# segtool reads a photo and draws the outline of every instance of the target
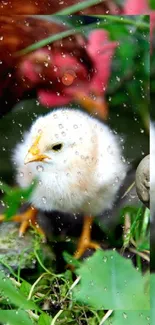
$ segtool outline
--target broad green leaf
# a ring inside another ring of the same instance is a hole
[[[22,309],[33,309],[37,310],[38,308],[33,301],[28,301],[25,295],[16,288],[13,284],[11,280],[7,277],[6,277],[2,271],[0,271],[0,294],[5,297],[9,299],[10,304],[17,306]]]
[[[3,322],[3,324],[15,325],[19,324],[28,325],[34,325],[34,324],[28,315],[25,310],[0,310],[0,322]]]
[[[150,311],[139,310],[135,311],[128,311],[124,310],[126,311],[114,311],[114,312],[110,318],[105,322],[105,325],[133,325],[139,324],[142,325],[148,325],[150,324],[149,319],[150,321]]]
[[[148,287],[146,284],[146,277],[143,277],[133,266],[131,261],[125,258],[120,255],[115,251],[105,251],[99,250],[94,253],[94,255],[86,260],[76,272],[81,278],[80,283],[75,287],[74,292],[74,298],[81,303],[83,303],[92,307],[95,309],[136,310],[149,309],[149,293]]]
[[[51,325],[52,318],[47,314],[45,312],[41,314],[38,321],[38,325]]]

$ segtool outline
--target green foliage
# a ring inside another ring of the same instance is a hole
[[[114,311],[113,316],[108,319],[105,323],[105,325],[127,325],[136,324],[145,325],[149,325],[150,316],[150,312],[148,311],[141,310],[135,311],[129,311],[123,310],[125,311]]]
[[[155,0],[149,0],[149,2],[151,9],[153,9],[154,11],[155,7]]]
[[[153,274],[151,275],[150,284],[150,290],[151,296],[150,294],[151,298],[151,324],[153,324],[155,319],[155,274]]]
[[[3,203],[6,207],[5,211],[4,212],[6,219],[10,219],[12,216],[16,214],[22,202],[27,202],[31,195],[36,185],[36,181],[35,181],[28,187],[23,189],[21,188],[13,188],[3,183],[0,184],[0,190],[6,193],[5,194],[3,197]]]
[[[38,325],[51,325],[51,318],[48,314],[44,313],[43,312],[40,316],[38,321]]]
[[[131,207],[125,206],[121,211],[121,217],[124,218],[127,214],[130,218],[131,224],[131,226],[125,235],[123,247],[125,248],[129,246],[131,239],[134,239],[137,245],[137,249],[139,250],[148,249],[149,247],[149,227],[150,213],[149,209],[147,209],[135,207],[129,206]]]
[[[124,258],[120,256],[117,252],[113,251],[107,251],[103,252],[98,250],[93,256],[86,260],[76,272],[81,278],[80,284],[75,288],[74,293],[74,297],[80,302],[88,305],[96,309],[135,310],[145,309],[149,309],[149,292],[145,290],[146,280],[134,267],[131,261]]]
[[[97,251],[94,255],[83,262],[79,262],[78,267],[75,271],[80,276],[73,283],[72,272],[69,270],[61,274],[55,275],[50,272],[42,273],[38,279],[32,284],[22,279],[18,282],[11,278],[7,277],[0,271],[0,292],[2,297],[0,303],[2,305],[7,307],[9,302],[9,308],[14,308],[11,310],[2,310],[0,313],[0,321],[6,322],[6,314],[10,325],[15,325],[23,321],[25,325],[39,324],[40,325],[48,325],[55,324],[55,319],[58,325],[65,321],[66,324],[74,325],[77,324],[79,319],[86,319],[86,324],[94,325],[99,324],[104,316],[104,309],[116,309],[104,324],[109,325],[124,325],[124,320],[127,324],[138,323],[139,318],[142,325],[149,325],[144,321],[149,320],[149,311],[144,311],[149,308],[148,300],[149,296],[148,289],[148,278],[142,276],[133,266],[130,261],[122,257],[114,251]],[[52,318],[49,314],[42,311],[42,306],[45,301],[52,301],[53,306],[59,306],[52,322]],[[71,263],[69,255],[65,254],[67,261]],[[154,277],[151,283],[154,292]],[[131,308],[137,310],[132,312]],[[44,269],[44,265],[41,264]]]
[[[17,312],[17,310],[0,310],[0,321],[4,323],[5,324],[14,325],[21,324],[19,323],[26,325],[31,325],[35,324],[33,322],[28,315],[28,313],[24,310],[20,310],[20,308]]]
[[[10,304],[12,304],[21,308],[22,309],[36,309],[37,311],[38,307],[31,301],[27,300],[27,297],[14,286],[13,287],[12,281],[3,274],[4,273],[0,271],[0,291],[1,295],[2,295],[8,299],[9,299]]]

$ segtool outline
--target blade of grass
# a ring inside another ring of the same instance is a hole
[[[18,56],[27,54],[33,51],[45,46],[54,42],[78,33],[81,33],[85,31],[90,29],[91,28],[96,28],[96,23],[92,23],[94,24],[90,24],[89,27],[87,25],[85,28],[79,27],[72,29],[67,30],[57,34],[50,36],[27,47],[26,48],[15,53],[15,56]]]
[[[83,27],[79,27],[72,29],[67,30],[57,34],[50,36],[49,37],[35,43],[15,53],[15,56],[18,56],[27,54],[31,52],[47,45],[64,38],[79,33],[86,33],[86,32],[91,30],[92,29],[97,29],[104,28],[105,24],[110,22],[124,24],[135,26],[140,29],[147,29],[149,32],[149,24],[142,22],[138,23],[133,19],[127,19],[122,16],[116,17],[118,16],[107,16],[105,15],[100,17],[105,19],[101,20],[99,24],[95,23],[93,23]]]
[[[58,15],[70,15],[82,10],[83,10],[92,6],[105,2],[105,0],[88,0],[78,3],[75,4],[62,10],[57,12],[57,13],[54,14]]]
[[[141,21],[143,20],[137,20],[139,21],[132,19],[126,18],[126,16],[121,16],[105,15],[97,15],[98,18],[103,19],[104,22],[110,21],[114,23],[118,23],[128,25],[134,26],[140,29],[144,29],[145,30],[147,29],[149,32],[150,26],[148,23]],[[95,17],[97,16],[95,15],[91,15]],[[142,15],[140,16],[144,17],[146,16]],[[102,24],[102,21],[101,22]]]

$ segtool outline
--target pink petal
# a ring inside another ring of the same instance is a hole
[[[149,9],[148,0],[127,0],[125,1],[124,10],[124,14],[127,15],[138,15],[145,14],[145,16],[148,12],[149,14]]]
[[[71,97],[67,95],[68,96],[62,95],[58,96],[58,95],[52,92],[44,90],[39,90],[38,92],[38,96],[39,100],[42,105],[50,107],[63,105],[67,104],[71,101]]]
[[[96,63],[96,72],[94,73],[94,77],[92,78],[90,86],[90,90],[94,91],[100,94],[104,94],[106,90],[111,73],[111,65],[114,52],[114,49],[110,49],[102,55],[100,59]]]
[[[94,75],[92,78],[90,85],[90,91],[94,91],[98,93],[99,94],[103,94],[105,91],[107,86],[111,71],[111,65],[113,56],[115,49],[118,45],[118,43],[109,41],[108,36],[108,32],[103,30],[95,30],[90,33],[89,38],[89,42],[87,48],[87,50],[93,61],[94,65]]]
[[[90,32],[89,37],[87,48],[87,51],[89,55],[90,55],[92,59],[95,59],[96,54],[103,48],[104,44],[105,44],[109,41],[108,38],[108,32],[104,30],[94,30]]]
[[[33,83],[37,83],[39,80],[40,79],[37,71],[35,71],[34,67],[34,63],[29,60],[26,60],[22,62],[19,68],[19,74],[25,78],[26,78],[32,82]]]

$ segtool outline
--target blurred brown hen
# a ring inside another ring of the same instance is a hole
[[[61,0],[57,1],[53,0],[45,0],[39,1],[28,0],[23,4],[20,0],[16,0],[6,1],[0,0],[0,7],[1,15],[8,15],[11,9],[11,14],[24,15],[51,14],[57,13],[57,12],[62,10],[70,6],[77,4],[77,0],[67,0],[63,1]],[[76,12],[76,14],[83,14],[87,15],[94,14],[107,14],[109,13],[113,15],[115,14],[119,14],[120,12],[120,8],[115,4],[113,0],[99,0],[101,1],[97,4],[81,10]],[[84,0],[79,0],[78,3],[80,3],[84,2]]]

